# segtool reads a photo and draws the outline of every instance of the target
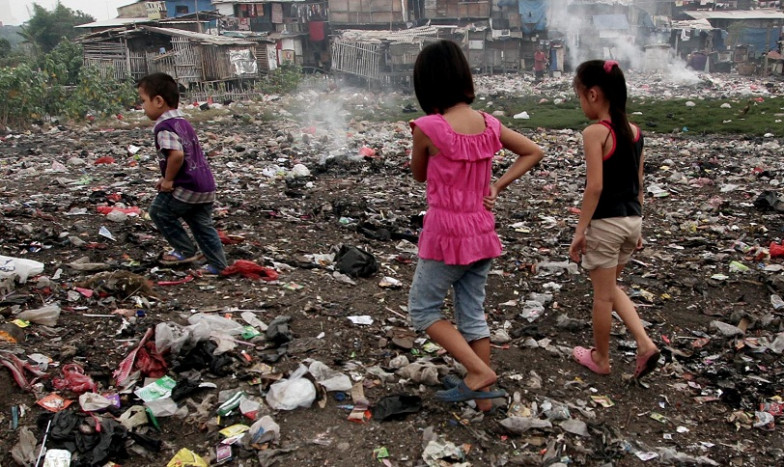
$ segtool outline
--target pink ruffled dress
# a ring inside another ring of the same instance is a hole
[[[483,206],[483,197],[489,194],[491,181],[493,156],[503,147],[500,138],[501,124],[495,117],[483,113],[486,128],[482,133],[469,135],[456,133],[441,114],[424,116],[411,123],[412,127],[417,125],[439,150],[438,154],[430,156],[427,169],[427,199],[428,207],[418,245],[420,258],[441,261],[449,265],[467,265],[479,260],[500,256],[502,249],[501,243],[496,233],[494,215]]]

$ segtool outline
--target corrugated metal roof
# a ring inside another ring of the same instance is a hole
[[[137,24],[153,22],[145,16],[145,17],[116,18],[104,20],[97,21],[76,26],[74,28],[88,28],[109,27],[113,27]]]
[[[233,37],[211,35],[184,30],[171,28],[162,28],[153,26],[141,25],[140,29],[167,35],[186,37],[199,42],[217,45],[252,45],[255,43],[244,39]]]
[[[682,13],[696,19],[723,19],[746,20],[763,20],[784,19],[784,12],[773,9],[759,9],[755,10],[730,10],[708,11],[685,11]]]
[[[703,18],[703,19],[688,20],[676,21],[672,21],[672,29],[684,29],[707,30],[713,30],[714,28],[709,22],[708,20]]]
[[[395,31],[383,30],[339,30],[340,38],[344,40],[363,41],[380,41],[403,42],[410,42],[415,38],[420,37],[437,36],[439,29],[454,29],[454,26],[438,27],[440,26],[431,25]]]

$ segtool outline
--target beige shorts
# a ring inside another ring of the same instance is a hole
[[[586,232],[586,250],[581,263],[582,267],[588,270],[600,268],[614,268],[627,263],[636,247],[639,238],[641,234],[642,217],[618,217],[592,220]]]

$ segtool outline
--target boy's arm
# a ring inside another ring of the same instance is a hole
[[[169,150],[168,153],[166,167],[166,171],[164,177],[159,184],[159,190],[163,192],[171,192],[174,188],[174,180],[177,174],[183,165],[184,159],[184,152],[176,150]]]
[[[157,133],[156,137],[159,146],[166,156],[166,170],[162,178],[157,185],[158,190],[164,192],[171,192],[174,188],[173,183],[184,162],[184,154],[183,147],[178,134],[171,131],[164,130]]]

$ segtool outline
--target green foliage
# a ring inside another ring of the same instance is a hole
[[[63,38],[73,39],[81,33],[73,27],[94,21],[94,18],[80,11],[74,11],[58,2],[52,11],[47,10],[36,3],[33,4],[33,16],[22,26],[20,35],[40,52],[47,53],[53,50]]]
[[[38,73],[25,63],[14,68],[0,68],[0,94],[6,97],[0,100],[0,125],[6,126],[10,124],[17,125],[41,118],[45,111],[44,104],[47,92],[46,78],[42,73]]]
[[[7,58],[11,53],[12,51],[12,47],[10,43],[7,39],[3,38],[0,38],[0,58],[3,59]]]
[[[105,76],[95,67],[82,67],[74,81],[74,86],[66,86],[67,66],[50,59],[44,72],[33,70],[28,64],[22,64],[14,68],[0,68],[0,95],[5,95],[6,99],[0,99],[0,126],[25,127],[47,116],[64,116],[77,120],[82,120],[89,114],[96,116],[108,116],[135,105],[137,98],[135,86],[131,80],[120,82],[110,76]]]
[[[294,91],[303,79],[302,70],[300,66],[294,63],[284,63],[257,82],[257,89],[261,92],[268,94],[281,94]]]
[[[135,84],[132,80],[118,81],[111,76],[94,67],[83,67],[80,71],[76,87],[70,93],[64,104],[64,110],[66,115],[74,119],[79,119],[88,114],[96,116],[108,116],[119,112],[134,105],[138,99]]]
[[[73,85],[77,83],[83,63],[83,49],[81,45],[72,42],[68,40],[63,40],[49,53],[40,60],[39,67],[48,74],[53,81],[65,85]]]

